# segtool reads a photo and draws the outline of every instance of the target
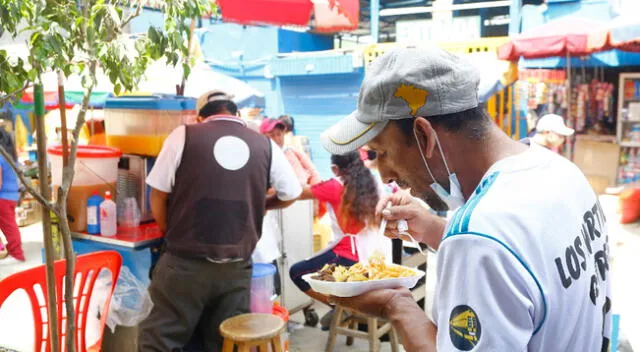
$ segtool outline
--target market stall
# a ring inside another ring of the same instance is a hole
[[[104,141],[107,146],[89,145],[79,145],[74,180],[67,199],[67,209],[72,235],[74,252],[81,254],[104,250],[114,250],[120,253],[123,259],[123,266],[132,274],[135,284],[146,289],[149,282],[150,270],[159,256],[163,241],[163,235],[153,221],[149,200],[150,188],[144,183],[166,138],[178,125],[194,123],[196,115],[194,98],[161,94],[113,97],[106,100],[102,111],[106,137]],[[283,257],[280,263],[282,273],[288,272],[288,265],[312,255],[312,239],[313,205],[309,202],[301,202],[290,208],[280,212],[280,229]],[[115,327],[115,333],[106,332],[103,347],[105,351],[134,351],[138,348],[130,342],[135,340],[138,332],[137,323]],[[47,149],[52,168],[52,183],[54,190],[61,185],[62,165],[62,146],[52,145]],[[301,297],[297,289],[284,280],[281,300],[285,308],[308,305],[308,297]],[[108,232],[104,214],[109,211],[104,205],[112,197],[114,202],[113,212],[106,216],[108,222],[114,220],[113,232]],[[260,102],[258,95],[237,90],[237,96],[244,101]],[[73,114],[69,113],[67,122],[73,119]],[[272,300],[272,293],[267,298]]]
[[[621,148],[622,130],[630,132],[634,125],[628,122],[623,91],[629,90],[617,82],[631,66],[640,66],[640,57],[634,54],[628,55],[615,49],[636,51],[638,46],[634,44],[638,39],[633,37],[632,20],[624,21],[617,19],[610,22],[568,16],[547,23],[513,38],[497,50],[501,58],[520,62],[519,80],[516,84],[516,114],[527,117],[527,130],[532,131],[538,118],[550,113],[565,117],[565,124],[576,130],[576,135],[564,146],[564,155],[574,161],[583,171],[596,191],[602,193],[606,188],[633,178],[635,153]],[[613,36],[614,28],[620,27],[622,22],[626,25]],[[546,58],[555,58],[553,64]],[[624,167],[619,167],[618,159]],[[543,67],[552,69],[539,69]]]

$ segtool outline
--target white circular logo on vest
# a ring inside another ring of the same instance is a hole
[[[235,136],[223,136],[215,144],[213,150],[214,157],[217,163],[225,169],[232,171],[238,170],[245,166],[249,160],[250,152],[249,148],[245,141]]]

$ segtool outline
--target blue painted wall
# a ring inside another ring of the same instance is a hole
[[[228,23],[216,23],[199,30],[200,45],[204,55],[213,69],[219,72],[245,81],[265,94],[266,106],[264,114],[268,116],[277,116],[287,112],[283,106],[278,77],[270,73],[269,63],[279,54],[286,53],[328,50],[333,48],[333,40],[331,36],[320,35],[284,30],[276,27],[254,26],[245,26]],[[237,55],[242,51],[242,56]]]
[[[323,149],[320,142],[320,134],[329,127],[355,110],[360,86],[363,76],[362,71],[346,74],[314,76],[301,76],[281,77],[280,82],[284,112],[294,117],[296,125],[297,134],[309,137],[313,161],[324,180],[333,177],[330,168],[330,154]]]
[[[164,22],[163,15],[160,11],[157,11],[148,9],[144,9],[141,14],[130,22],[130,33],[147,33],[149,26],[162,27]]]
[[[285,30],[275,27],[248,26],[226,23],[210,23],[204,20],[202,28],[198,29],[199,42],[205,58],[214,70],[244,81],[265,94],[266,102],[265,115],[274,117],[285,113],[295,117],[297,134],[307,136],[310,141],[313,161],[319,170],[323,178],[327,179],[333,176],[330,170],[330,155],[320,145],[320,134],[330,126],[349,114],[356,108],[357,98],[364,73],[363,68],[359,67],[354,68],[351,54],[338,53],[300,57],[277,58],[277,54],[297,52],[321,51],[333,49],[333,37]],[[132,32],[146,32],[149,25],[162,26],[162,14],[152,11],[145,11],[142,16],[132,22]],[[314,66],[311,71],[306,70],[308,65]]]
[[[326,50],[333,49],[334,45],[333,35],[324,35],[314,34],[278,29],[278,49],[279,53],[304,52]]]
[[[316,51],[333,49],[333,37],[328,36],[284,30],[277,27],[245,26],[229,23],[217,23],[206,27],[206,31],[201,32],[200,42],[203,52],[208,59],[221,64],[227,63],[232,64],[238,64],[242,61],[245,66],[245,74],[253,75],[253,67],[278,54],[296,52]],[[232,53],[243,52],[241,59]]]
[[[522,21],[521,31],[524,32],[552,20],[558,19],[565,16],[572,16],[605,21],[617,16],[609,0],[570,0],[572,1],[549,2],[545,5],[540,6],[526,5],[521,9]]]

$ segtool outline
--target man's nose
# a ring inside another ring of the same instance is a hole
[[[397,177],[397,173],[396,175],[388,166],[383,163],[378,162],[378,170],[380,174],[382,181],[386,184],[388,184],[396,181]]]

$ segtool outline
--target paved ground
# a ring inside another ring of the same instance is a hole
[[[640,265],[640,223],[624,226],[617,223],[616,207],[617,198],[609,196],[602,196],[601,200],[609,225],[610,240],[613,259],[611,266],[613,285],[613,312],[621,315],[621,328],[636,351],[640,351],[640,318],[640,306],[637,299],[640,290],[637,272]],[[0,346],[12,348],[18,351],[31,351],[28,341],[32,339],[30,315],[24,300],[17,299],[0,307]],[[0,279],[12,273],[40,264],[41,260],[40,250],[42,245],[41,228],[39,224],[22,229],[24,246],[27,257],[27,263],[18,263],[12,260],[0,260]],[[300,323],[290,334],[290,351],[323,351],[328,334],[317,328],[302,327]],[[346,347],[344,336],[338,340],[336,351],[368,351],[368,346],[365,340],[355,342],[351,347]],[[432,298],[435,279],[434,265],[435,261],[431,256],[427,279],[427,297]],[[304,322],[301,312],[293,315],[291,320],[295,322]],[[316,309],[321,317],[328,309],[316,304]],[[383,343],[381,351],[390,351],[389,343]]]

